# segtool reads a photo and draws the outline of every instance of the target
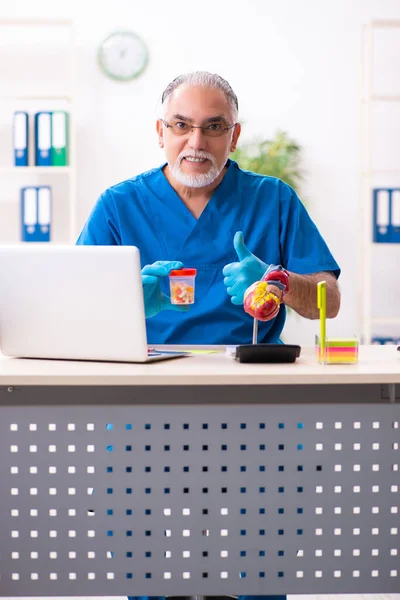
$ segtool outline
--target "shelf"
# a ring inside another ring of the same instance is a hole
[[[400,19],[379,18],[370,20],[364,26],[362,32],[362,46],[360,70],[361,75],[359,100],[360,104],[359,173],[359,214],[358,219],[360,226],[357,261],[359,265],[358,278],[358,294],[360,301],[358,316],[359,336],[368,344],[379,329],[392,331],[400,328],[400,316],[398,304],[394,301],[382,310],[381,317],[373,316],[374,304],[372,294],[372,286],[377,265],[383,263],[390,269],[396,268],[400,243],[378,242],[373,241],[373,226],[374,220],[372,190],[376,188],[400,188],[400,161],[389,161],[390,154],[382,152],[378,164],[373,164],[374,156],[375,127],[380,124],[378,120],[379,114],[375,114],[376,109],[386,111],[392,108],[396,110],[396,104],[400,102],[400,90],[385,88],[376,86],[376,72],[378,67],[376,47],[376,36],[378,35],[395,56],[396,47],[394,37],[398,42],[400,31]],[[388,59],[389,53],[380,58]],[[379,163],[382,167],[378,168]]]
[[[382,174],[384,175],[386,174],[391,175],[389,174],[396,175],[400,175],[400,168],[398,169],[377,169],[365,170],[361,172],[361,175],[366,176],[378,174]]]
[[[72,99],[69,95],[55,94],[51,95],[39,94],[17,94],[15,95],[0,95],[0,101],[21,101],[19,100],[28,101],[62,101],[72,103]]]
[[[20,18],[6,16],[0,19],[0,30],[2,38],[2,47],[0,51],[0,65],[6,72],[9,68],[10,54],[9,50],[29,52],[30,44],[38,54],[34,64],[38,76],[33,78],[29,64],[21,64],[20,76],[6,87],[0,85],[0,110],[10,122],[12,114],[15,110],[25,110],[31,115],[40,110],[44,111],[65,110],[71,117],[69,124],[69,153],[70,158],[68,166],[49,166],[43,167],[32,164],[26,167],[15,167],[14,162],[12,144],[9,140],[10,152],[7,159],[5,154],[0,164],[0,182],[3,186],[0,200],[1,216],[3,220],[3,205],[12,205],[4,208],[15,219],[17,195],[9,191],[8,187],[38,186],[42,184],[54,186],[54,211],[52,217],[52,235],[54,239],[50,242],[37,242],[41,245],[54,243],[66,244],[75,243],[79,233],[77,225],[76,170],[76,122],[73,116],[75,106],[77,53],[75,20],[69,17],[30,17]],[[4,239],[14,240],[14,231],[20,231],[19,220],[14,224],[11,220],[4,224]],[[29,158],[35,163],[33,119],[29,118]],[[58,74],[59,68],[57,52],[62,56],[62,78],[49,78],[48,66]],[[61,184],[63,201],[59,211],[58,192]],[[36,242],[24,242],[19,239],[14,243],[36,245]],[[40,56],[47,60],[40,60]]]
[[[0,26],[18,25],[19,27],[20,25],[27,26],[25,25],[34,26],[69,26],[73,25],[74,21],[67,19],[18,19],[7,18],[3,19],[0,19]]]
[[[372,27],[383,28],[396,28],[400,27],[400,20],[396,20],[392,19],[388,20],[382,19],[373,19],[371,22]]]
[[[374,95],[370,98],[374,101],[393,102],[399,102],[400,100],[400,95]]]
[[[370,321],[374,324],[385,325],[396,325],[400,326],[400,318],[392,317],[372,317]]]
[[[400,95],[381,95],[376,94],[372,95],[368,98],[363,97],[361,100],[363,104],[365,104],[369,101],[393,102],[400,102]]]
[[[398,242],[377,242],[371,241],[371,246],[373,247],[377,247],[382,246],[387,248],[388,247],[399,247],[400,249],[400,243]]]
[[[62,167],[42,167],[38,166],[18,167],[12,166],[10,167],[0,167],[0,174],[4,175],[11,174],[9,175],[26,174],[34,175],[41,174],[50,175],[61,174],[66,175],[70,174],[71,170],[70,166]]]

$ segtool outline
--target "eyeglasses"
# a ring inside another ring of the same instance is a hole
[[[195,126],[184,121],[177,121],[171,124],[166,122],[163,118],[161,120],[165,126],[165,127],[170,128],[173,133],[180,136],[190,133],[195,129],[201,129],[204,135],[210,137],[218,137],[222,136],[225,132],[233,128],[238,123],[234,123],[228,126],[224,126],[226,122],[215,122],[208,125],[199,126]]]

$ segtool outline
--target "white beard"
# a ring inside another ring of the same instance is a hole
[[[186,150],[178,155],[175,163],[171,169],[171,172],[173,176],[178,182],[187,187],[198,188],[206,187],[215,181],[221,172],[226,161],[225,160],[221,167],[218,167],[214,156],[206,152],[201,151],[193,153],[189,153]],[[194,158],[199,158],[208,159],[211,163],[210,169],[207,173],[195,174],[186,174],[181,168],[181,163],[184,158],[188,156]]]

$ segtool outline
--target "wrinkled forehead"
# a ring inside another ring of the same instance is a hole
[[[186,117],[191,120],[201,122],[218,116],[223,118],[228,122],[232,121],[233,114],[233,110],[231,105],[222,90],[199,86],[190,86],[182,85],[175,90],[169,97],[164,104],[164,115],[167,119],[177,114]]]

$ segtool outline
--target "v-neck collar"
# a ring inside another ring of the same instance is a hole
[[[163,171],[167,163],[160,166],[158,170],[153,171],[153,177],[145,183],[151,188],[153,198],[148,200],[148,207],[152,214],[157,225],[157,233],[166,251],[172,250],[178,255],[186,244],[191,236],[209,227],[217,219],[222,219],[223,214],[232,210],[232,206],[226,207],[227,191],[232,188],[233,182],[238,169],[238,164],[228,158],[227,165],[227,170],[223,178],[211,197],[200,216],[196,219],[169,182]]]
[[[233,176],[234,167],[238,168],[236,163],[228,158],[226,165],[227,169],[225,174],[219,185],[214,191],[198,219],[194,216],[175,190],[168,180],[163,171],[167,163],[164,163],[160,168],[160,176],[157,185],[160,183],[161,187],[161,192],[167,188],[168,192],[165,196],[174,208],[181,213],[187,214],[187,220],[192,223],[193,227],[200,221],[207,211],[212,210],[214,205],[218,203],[219,198],[224,196],[224,190],[228,187]]]

